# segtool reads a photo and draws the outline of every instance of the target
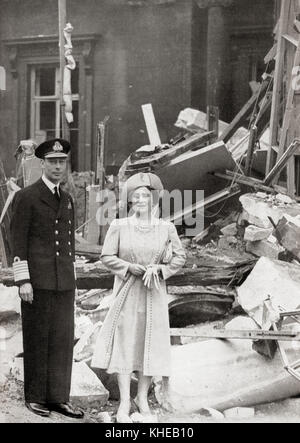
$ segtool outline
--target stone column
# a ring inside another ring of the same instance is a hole
[[[230,35],[228,29],[228,24],[226,20],[226,16],[225,7],[230,6],[233,2],[233,0],[197,0],[198,6],[201,8],[208,8],[208,24],[207,47],[207,106],[220,106],[221,116],[222,116],[228,93],[230,82]]]

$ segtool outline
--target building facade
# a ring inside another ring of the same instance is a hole
[[[205,111],[208,104],[219,106],[221,118],[229,122],[251,95],[249,82],[259,80],[265,68],[264,57],[273,44],[273,32],[278,5],[277,0],[161,0],[67,0],[67,19],[74,27],[73,38],[74,54],[77,64],[76,70],[72,75],[72,85],[74,120],[70,127],[70,137],[75,149],[71,164],[74,170],[96,170],[96,124],[106,116],[110,115],[106,151],[106,165],[110,171],[117,169],[132,151],[149,142],[140,105],[152,102],[162,141],[166,142],[176,134],[175,122],[180,110],[191,106]],[[0,91],[0,154],[8,174],[12,174],[15,166],[14,153],[20,141],[27,138],[41,139],[60,136],[58,20],[57,0],[0,0],[0,65],[6,69],[6,91]]]

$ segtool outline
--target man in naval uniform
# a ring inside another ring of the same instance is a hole
[[[74,300],[76,283],[74,268],[75,254],[74,209],[72,197],[61,189],[60,182],[66,170],[68,154],[71,148],[70,143],[59,138],[42,143],[34,153],[42,162],[43,175],[40,180],[17,193],[13,202],[13,213],[11,227],[14,262],[14,275],[22,302],[22,317],[24,356],[25,400],[27,408],[36,414],[46,417],[53,411],[74,418],[83,418],[83,413],[69,404],[74,340]]]

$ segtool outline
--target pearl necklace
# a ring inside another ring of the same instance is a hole
[[[138,224],[134,226],[135,230],[139,231],[140,232],[148,232],[152,231],[155,227],[156,226],[149,224],[151,225],[147,224],[147,225]]]
[[[138,232],[143,232],[143,233],[152,231],[155,227],[156,224],[152,222],[154,221],[152,219],[151,223],[143,224],[136,219],[134,225],[135,230],[140,231]]]

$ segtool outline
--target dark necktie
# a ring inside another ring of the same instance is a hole
[[[54,195],[58,202],[59,200],[60,202],[60,196],[58,192],[58,188],[59,187],[55,186],[54,191],[55,191]]]

